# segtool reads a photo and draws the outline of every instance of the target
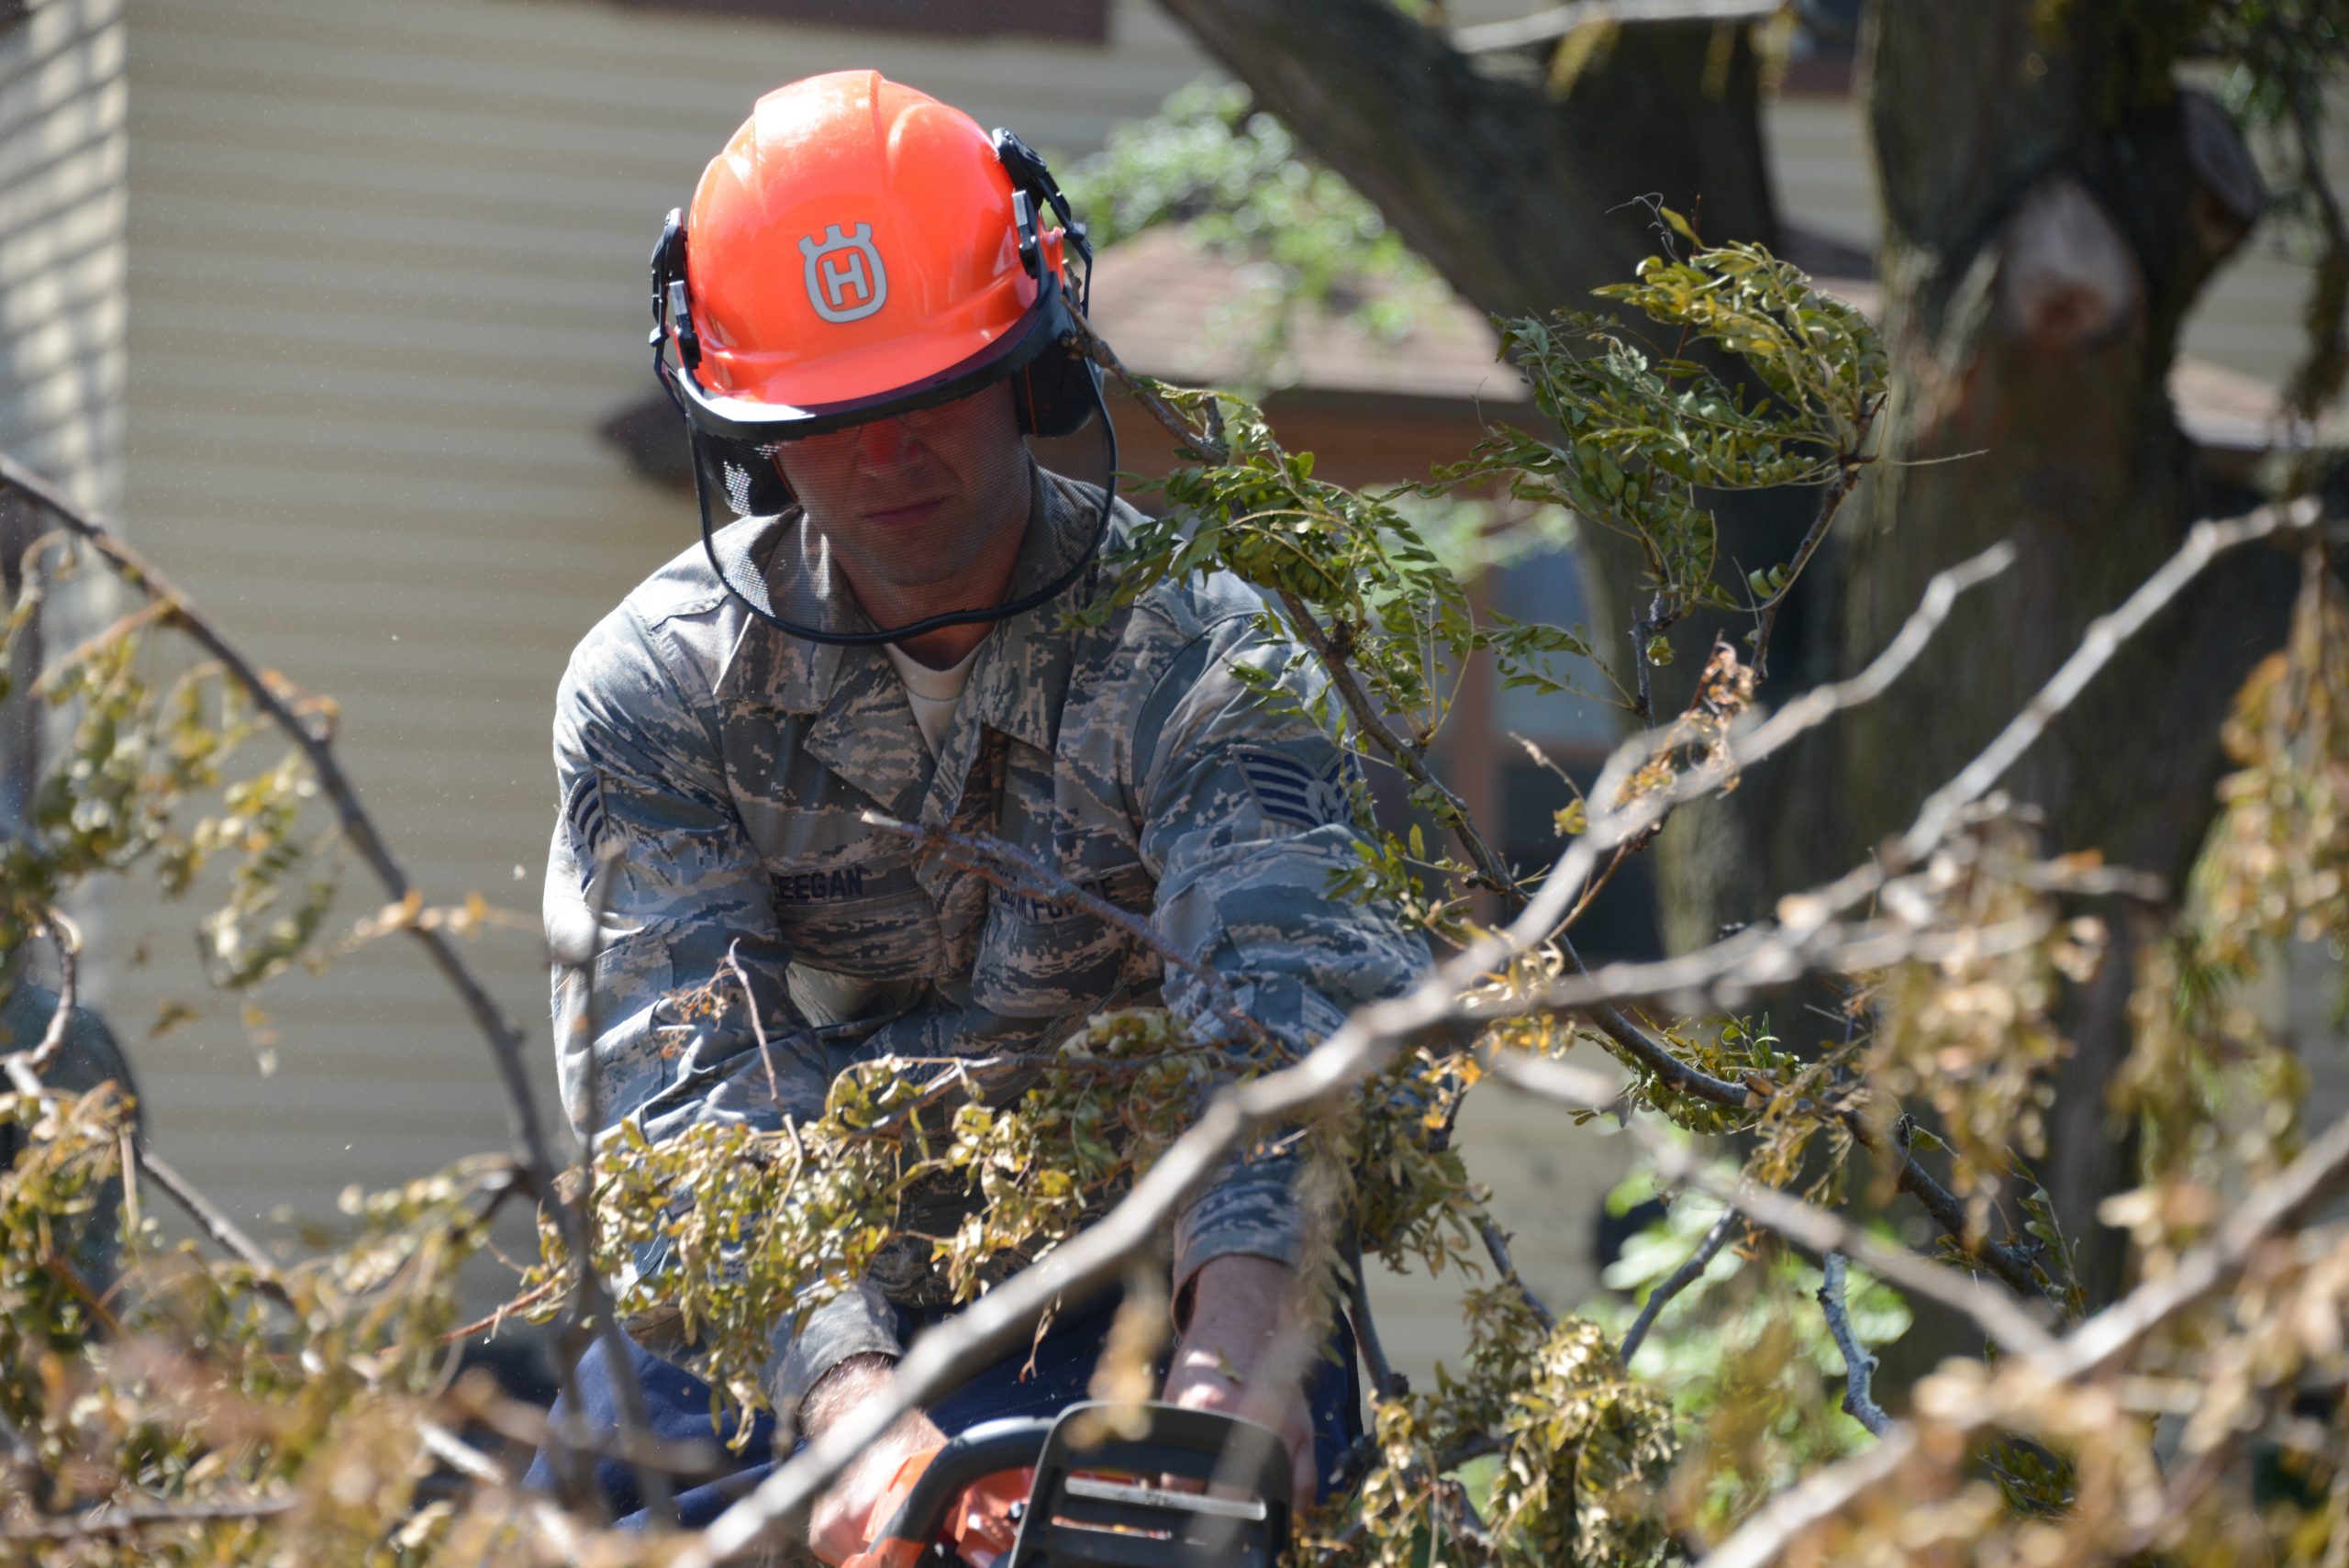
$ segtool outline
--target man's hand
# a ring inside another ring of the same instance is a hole
[[[873,1516],[888,1496],[890,1484],[909,1457],[945,1443],[945,1434],[918,1409],[902,1417],[816,1500],[808,1520],[809,1545],[824,1562],[838,1564],[867,1548],[872,1535],[889,1521]],[[874,1353],[851,1357],[827,1373],[809,1392],[801,1408],[800,1426],[811,1441],[847,1411],[885,1392],[893,1373],[893,1359]]]
[[[1191,1317],[1173,1358],[1163,1397],[1171,1404],[1252,1419],[1278,1434],[1290,1450],[1296,1502],[1300,1509],[1313,1499],[1317,1487],[1313,1428],[1303,1391],[1304,1375],[1313,1368],[1319,1348],[1302,1341],[1307,1321],[1296,1276],[1279,1262],[1250,1255],[1230,1254],[1209,1260],[1194,1276]]]

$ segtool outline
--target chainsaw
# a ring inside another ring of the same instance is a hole
[[[1250,1421],[1168,1405],[1113,1406],[1085,1402],[1050,1418],[1015,1418],[979,1424],[910,1462],[889,1489],[897,1505],[865,1551],[849,1559],[842,1568],[952,1568],[974,1562],[992,1568],[1273,1568],[1288,1538],[1293,1504],[1290,1457],[1277,1435]]]

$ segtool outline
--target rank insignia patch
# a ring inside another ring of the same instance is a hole
[[[598,848],[609,832],[608,823],[601,795],[599,776],[591,770],[582,773],[573,784],[563,802],[562,818],[578,868],[583,888],[592,882]]]
[[[1346,753],[1336,753],[1318,771],[1283,753],[1256,748],[1242,748],[1237,752],[1241,769],[1262,811],[1274,820],[1308,828],[1351,820],[1351,787],[1353,770]]]

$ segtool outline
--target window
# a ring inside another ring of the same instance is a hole
[[[1107,41],[1108,0],[621,0],[622,4],[640,9],[707,12],[863,30],[969,36],[1019,34],[1096,43]]]

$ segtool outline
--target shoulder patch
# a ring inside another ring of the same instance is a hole
[[[583,888],[592,882],[598,848],[608,834],[608,822],[601,795],[599,775],[592,767],[582,772],[570,787],[563,801],[562,820],[572,848]]]
[[[1262,812],[1273,820],[1308,828],[1352,820],[1352,783],[1353,771],[1349,755],[1338,751],[1318,770],[1285,753],[1259,747],[1241,747],[1236,752],[1240,768]]]

